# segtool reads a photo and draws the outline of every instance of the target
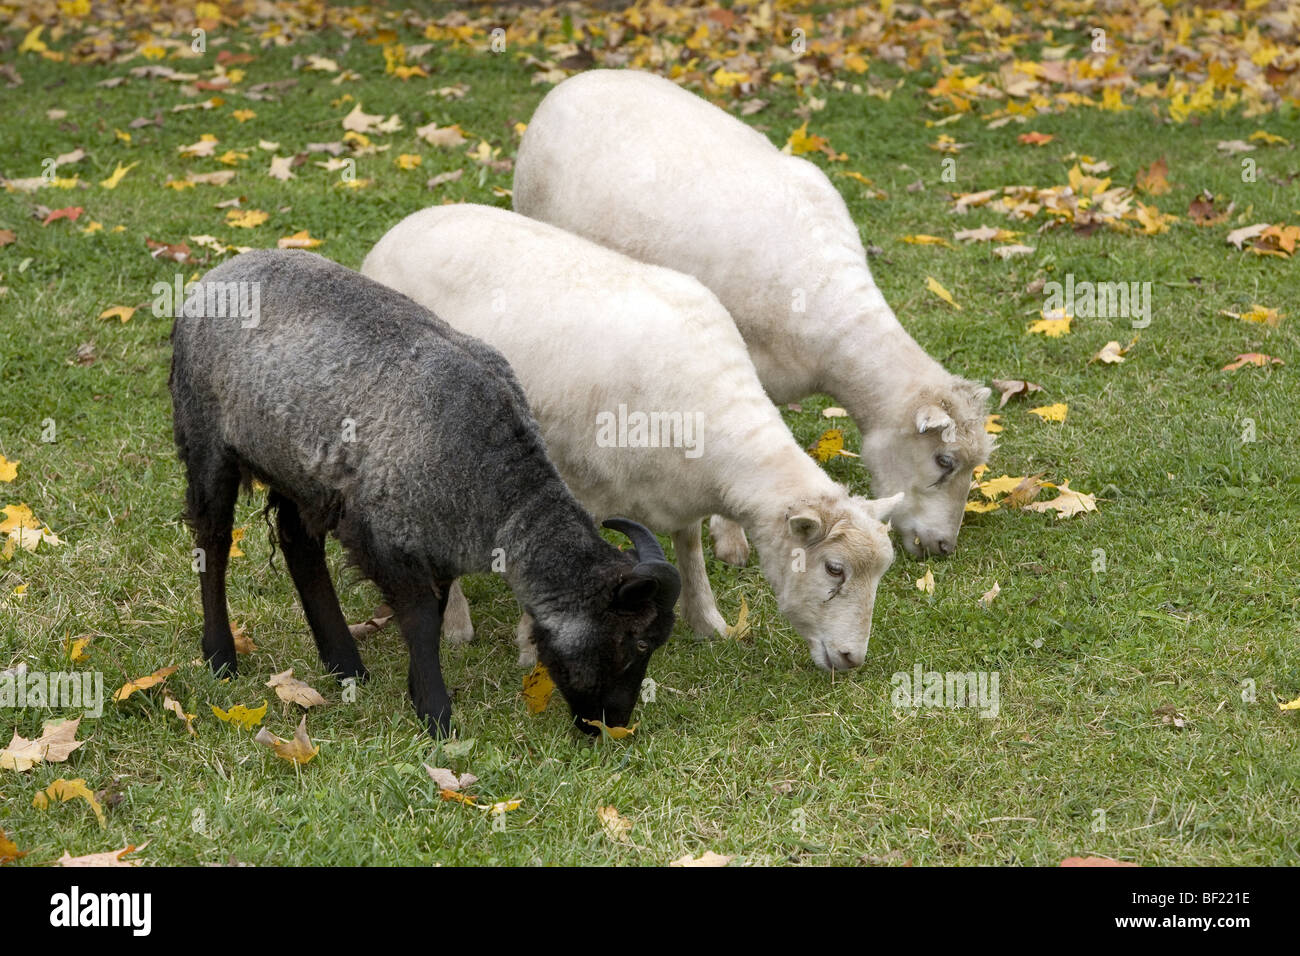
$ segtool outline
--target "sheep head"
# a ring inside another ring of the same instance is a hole
[[[945,386],[920,388],[899,405],[893,418],[886,417],[863,435],[863,460],[872,473],[872,492],[883,495],[905,492],[904,503],[893,513],[892,522],[907,553],[916,558],[950,554],[955,548],[974,467],[986,463],[994,445],[985,428],[990,388],[953,376]]]
[[[825,670],[854,669],[864,661],[869,644],[875,597],[879,581],[894,559],[885,519],[903,503],[903,494],[876,500],[850,496],[840,488],[840,493],[792,502],[779,522],[768,529],[778,540],[759,543],[765,577],[773,584],[780,610],[808,643],[813,661]]]
[[[675,567],[667,561],[654,535],[641,524],[622,518],[610,518],[603,525],[627,535],[634,545],[632,555],[610,548],[609,562],[594,579],[591,590],[565,605],[529,608],[534,619],[533,638],[539,658],[570,705],[575,725],[589,734],[599,731],[586,721],[600,721],[609,727],[628,726],[651,655],[667,640],[674,624],[674,605],[680,591],[680,578]]]

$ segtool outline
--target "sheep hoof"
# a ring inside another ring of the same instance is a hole
[[[728,628],[726,622],[715,608],[707,611],[697,612],[686,611],[683,615],[694,636],[697,640],[706,641],[727,636]]]
[[[744,530],[740,525],[717,516],[712,516],[708,522],[714,555],[720,560],[733,566],[744,567],[749,561],[750,548]]]

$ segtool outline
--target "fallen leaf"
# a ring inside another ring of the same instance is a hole
[[[459,791],[467,789],[477,782],[478,778],[469,772],[459,775],[448,769],[431,767],[427,764],[423,764],[430,777],[442,790]]]
[[[1069,481],[1062,481],[1058,488],[1059,493],[1057,497],[1048,501],[1034,503],[1025,506],[1026,510],[1045,513],[1049,511],[1056,511],[1058,520],[1068,518],[1078,514],[1096,511],[1095,495],[1077,492],[1069,488]]]
[[[1061,861],[1059,867],[1135,867],[1139,864],[1128,862],[1118,861],[1110,858],[1092,857],[1070,857]]]
[[[1244,321],[1265,324],[1271,327],[1278,327],[1285,316],[1278,308],[1270,308],[1257,304],[1253,304],[1250,310],[1243,313],[1236,313],[1226,310],[1221,310],[1220,314]]]
[[[307,764],[319,754],[319,747],[313,745],[306,732],[306,716],[304,715],[291,741],[285,741],[273,734],[264,726],[255,737],[255,741],[271,748],[277,757],[301,765]]]
[[[327,703],[324,697],[308,684],[293,677],[293,668],[273,675],[265,686],[273,688],[280,699],[307,708],[315,706],[322,706]]]
[[[931,292],[952,306],[960,312],[963,308],[955,301],[950,292],[932,277],[926,276],[926,288]]]
[[[1259,237],[1269,227],[1269,223],[1259,223],[1254,225],[1243,227],[1228,233],[1225,241],[1233,245],[1238,249],[1242,249],[1245,241]]]
[[[289,236],[280,238],[277,242],[277,247],[281,249],[311,249],[322,245],[322,240],[312,238],[307,230],[302,230]]]
[[[287,181],[295,177],[292,171],[292,167],[293,157],[284,157],[272,156],[267,175],[279,181]]]
[[[246,729],[251,729],[262,721],[267,711],[268,704],[265,700],[260,707],[255,709],[244,705],[235,705],[227,711],[220,708],[215,705],[209,705],[215,716],[221,721],[233,723]]]
[[[1055,137],[1051,134],[1045,134],[1040,132],[1033,131],[1025,133],[1019,134],[1018,141],[1023,144],[1041,147],[1051,142]]]
[[[230,627],[233,641],[235,645],[236,653],[246,655],[253,653],[257,650],[257,646],[247,634],[243,626],[239,625],[235,622],[231,622]]]
[[[980,605],[986,608],[990,606],[1000,593],[1001,589],[997,581],[995,581],[991,589],[983,593],[978,602]]]
[[[128,854],[144,849],[149,843],[138,845],[129,845],[119,850],[76,857],[72,857],[66,852],[56,861],[56,865],[62,867],[137,867],[142,865],[142,861],[122,859]]]
[[[915,584],[917,589],[931,595],[934,593],[935,585],[935,581],[931,569],[927,568],[925,574],[920,578],[916,579]]]
[[[1067,315],[1050,315],[1043,313],[1041,318],[1031,323],[1027,328],[1027,333],[1040,333],[1052,338],[1060,337],[1070,333],[1073,316]]]
[[[734,857],[718,854],[710,850],[697,857],[693,857],[688,853],[668,864],[673,867],[725,867]]]
[[[107,178],[99,182],[102,188],[111,190],[115,189],[125,175],[133,168],[138,165],[138,161],[125,166],[119,163],[116,167],[115,171]]]
[[[1286,703],[1279,702],[1278,706],[1280,711],[1300,710],[1300,697],[1294,700]]]
[[[48,721],[43,724],[41,737],[28,741],[15,731],[11,742],[4,750],[0,750],[0,768],[25,772],[41,762],[54,763],[66,762],[71,753],[83,745],[86,741],[76,741],[75,737],[81,718],[61,721]]]
[[[596,728],[606,734],[611,738],[616,740],[623,739],[634,734],[639,725],[639,721],[630,727],[609,727],[599,720],[584,720],[585,723]]]
[[[633,825],[632,821],[622,816],[614,806],[603,806],[598,808],[597,814],[606,835],[612,842],[627,842],[629,833]]]
[[[1004,431],[1004,427],[1000,422],[1002,416],[998,414],[991,414],[986,417],[984,428],[985,432],[991,434],[996,434]]]
[[[179,702],[164,691],[164,709],[173,713],[184,723],[186,728],[190,735],[197,736],[197,733],[192,725],[192,721],[196,715],[192,714],[187,714]]]
[[[9,838],[4,830],[0,828],[0,865],[7,864],[28,855],[25,851],[18,850],[17,845]]]
[[[1036,251],[1035,247],[1031,247],[1023,244],[1013,244],[999,247],[992,249],[994,254],[1005,260],[1015,256],[1029,255]]]
[[[726,637],[742,641],[748,637],[751,629],[749,622],[749,610],[746,598],[742,594],[742,602],[735,625],[727,625]]]
[[[237,228],[254,228],[266,222],[270,215],[260,210],[244,210],[230,209],[227,213],[226,225]]]
[[[1068,405],[1065,403],[1053,403],[1055,404],[1029,409],[1030,413],[1040,416],[1044,421],[1051,422],[1060,423],[1065,421],[1068,411]]]
[[[164,683],[169,676],[177,671],[177,666],[169,666],[160,669],[149,675],[129,681],[116,691],[113,696],[114,702],[119,702],[126,699],[137,691],[146,689]]]
[[[16,478],[20,460],[11,461],[0,454],[0,482],[13,482]]]
[[[42,222],[42,226],[46,226],[55,221],[62,219],[66,219],[71,222],[75,222],[84,211],[83,207],[65,207],[56,210],[50,211],[46,216]]]
[[[138,307],[122,306],[114,306],[103,311],[98,317],[100,319],[106,319],[117,318],[123,323],[127,322],[133,315]]]
[[[1273,363],[1280,366],[1285,364],[1282,359],[1272,357],[1262,353],[1244,353],[1236,356],[1236,360],[1224,366],[1221,371],[1236,371],[1248,365],[1256,367],[1263,367]]]
[[[836,406],[831,406],[822,410],[822,415],[827,418],[846,417],[849,415],[844,408]]]
[[[842,429],[834,428],[826,431],[807,449],[808,453],[820,463],[824,463],[835,457],[841,456],[848,457],[859,457],[854,453],[848,452],[843,448],[844,438]]]
[[[539,662],[535,666],[533,670],[522,678],[522,692],[529,713],[537,714],[545,710],[556,687],[544,665]]]
[[[995,380],[991,380],[991,385],[1001,393],[1001,398],[999,404],[999,409],[1005,406],[1010,398],[1027,395],[1033,392],[1042,391],[1042,386],[1031,382],[1020,380]]]
[[[1139,168],[1135,183],[1138,190],[1153,196],[1162,195],[1170,191],[1173,186],[1167,181],[1168,165],[1164,158],[1160,158],[1145,168]]]
[[[1106,343],[1092,358],[1090,362],[1100,362],[1108,364],[1116,364],[1124,362],[1126,355],[1130,347],[1121,347],[1118,341],[1113,340]]]
[[[107,826],[102,807],[88,788],[84,778],[69,780],[61,778],[51,783],[46,789],[38,792],[33,799],[32,806],[45,811],[52,801],[65,802],[75,799],[84,799],[90,806],[102,827]]]
[[[386,605],[380,605],[367,621],[349,626],[349,630],[354,639],[366,637],[383,628],[394,616],[391,608]]]
[[[953,248],[952,244],[946,238],[925,234],[914,234],[900,237],[900,240],[905,243],[917,245],[937,245],[949,248]]]

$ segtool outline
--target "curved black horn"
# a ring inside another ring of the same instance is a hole
[[[633,545],[635,554],[639,562],[666,562],[666,557],[654,534],[646,527],[632,520],[621,517],[610,517],[602,522],[602,526],[621,533],[630,539]]]

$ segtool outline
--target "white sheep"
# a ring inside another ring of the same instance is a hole
[[[552,458],[569,488],[593,515],[625,514],[672,538],[682,582],[682,614],[700,635],[725,634],[727,625],[714,604],[701,547],[701,519],[722,514],[749,530],[781,610],[808,643],[815,663],[830,670],[856,667],[866,656],[877,584],[894,557],[884,521],[902,496],[875,501],[849,495],[801,449],[764,393],[736,327],[716,297],[690,276],[642,263],[549,225],[494,207],[450,204],[413,213],[383,236],[363,263],[363,273],[410,296],[462,331],[482,339],[503,353],[520,380]]]
[[[631,70],[596,70],[566,79],[545,97],[529,123],[518,153],[513,193],[515,209],[645,261],[693,274],[718,296],[739,327],[766,392],[777,403],[795,401],[815,392],[828,392],[843,405],[862,431],[862,460],[871,472],[875,495],[907,494],[892,521],[910,555],[947,554],[955,547],[972,471],[987,459],[992,444],[984,429],[989,389],[946,372],[905,332],[874,282],[857,229],[840,194],[815,164],[784,154],[748,125],[661,77]],[[712,521],[718,556],[743,565],[749,551],[739,528]]]

